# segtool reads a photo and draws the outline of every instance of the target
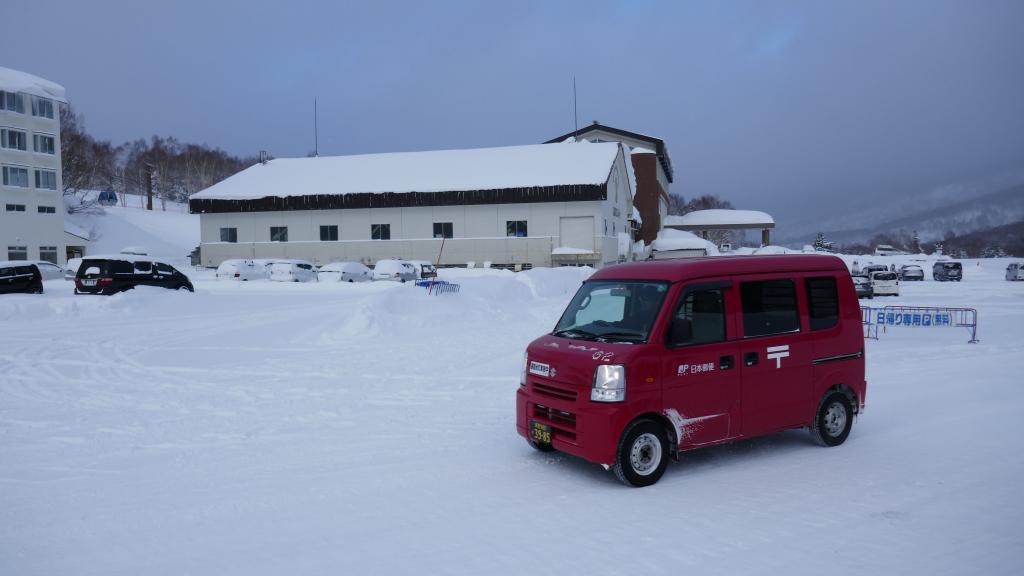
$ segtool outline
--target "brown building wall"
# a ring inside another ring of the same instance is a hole
[[[659,207],[659,198],[668,195],[662,188],[657,177],[657,156],[653,153],[638,153],[631,156],[637,188],[634,200],[634,205],[637,209],[643,221],[640,231],[640,238],[646,246],[652,243],[656,238],[661,226]]]

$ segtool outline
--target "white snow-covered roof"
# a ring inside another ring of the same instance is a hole
[[[74,224],[69,221],[65,220],[64,225],[63,224],[65,233],[67,233],[87,241],[90,239],[90,233],[84,229]]]
[[[41,97],[53,99],[62,102],[66,102],[65,90],[63,86],[31,74],[8,68],[0,67],[0,90],[11,92],[22,92]]]
[[[146,255],[122,254],[105,254],[87,255],[80,258],[84,261],[103,260],[125,261],[133,263],[138,262],[148,262],[165,264],[170,265],[170,261],[159,257]]]
[[[651,246],[654,251],[662,252],[676,250],[705,250],[708,255],[714,255],[718,254],[717,247],[710,241],[703,239],[692,233],[684,231],[671,229],[662,229],[654,241]]]
[[[710,209],[691,212],[682,216],[672,215],[666,217],[664,226],[717,226],[740,225],[774,225],[774,220],[769,214],[760,211],[721,209]]]
[[[328,157],[274,159],[264,164],[257,164],[192,196],[193,199],[210,199],[231,200],[314,195],[341,195],[353,193],[390,193],[462,191],[606,183],[619,149],[619,143],[575,143],[560,145],[531,145],[493,148],[374,154]]]
[[[631,149],[631,154],[655,154],[655,151],[648,148],[641,147],[637,147]]]
[[[557,247],[552,250],[552,255],[565,255],[586,254],[590,254],[594,251],[586,249],[571,247]]]

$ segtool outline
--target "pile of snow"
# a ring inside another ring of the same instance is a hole
[[[163,211],[157,203],[156,210],[148,211],[136,205],[137,197],[132,196],[126,201],[127,206],[106,206],[95,213],[75,213],[66,215],[66,221],[90,239],[86,249],[88,254],[103,253],[117,253],[129,247],[143,247],[148,254],[161,257],[172,262],[183,263],[188,255],[200,242],[199,215],[188,214],[186,204],[167,202]]]
[[[619,143],[608,142],[583,145],[534,145],[491,148],[304,158],[280,158],[250,167],[192,196],[193,199],[247,199],[315,195],[340,195],[358,193],[388,193],[466,191],[582,184],[605,184],[619,150]]]
[[[690,232],[664,228],[659,233],[652,245],[652,249],[657,252],[664,252],[678,250],[705,250],[707,255],[718,255],[719,253],[717,248],[713,243]]]

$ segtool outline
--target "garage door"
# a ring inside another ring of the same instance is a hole
[[[593,252],[595,235],[594,230],[594,219],[591,215],[586,217],[562,217],[560,220],[560,246],[567,248],[575,248]]]

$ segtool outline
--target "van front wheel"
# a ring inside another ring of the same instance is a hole
[[[613,470],[619,480],[631,486],[640,487],[652,485],[658,481],[666,469],[669,456],[669,445],[664,427],[651,420],[640,420],[629,426],[624,433],[620,441]]]
[[[851,431],[853,420],[853,411],[848,397],[840,392],[832,392],[827,394],[819,406],[811,431],[813,439],[820,445],[829,447],[841,445],[846,439]]]

